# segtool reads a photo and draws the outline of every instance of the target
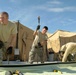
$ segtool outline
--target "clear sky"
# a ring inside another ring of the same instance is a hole
[[[17,20],[21,21],[19,22],[26,26],[34,30],[35,30],[37,25],[38,25],[38,21],[37,17],[40,16],[41,20],[40,23],[41,21],[40,25],[41,23],[41,30],[43,26],[47,25],[49,29],[48,32],[53,33],[58,30],[64,30],[74,32],[76,32],[76,0],[0,0],[0,12],[4,11],[8,12],[10,17],[9,16],[9,20],[15,21],[19,21]]]

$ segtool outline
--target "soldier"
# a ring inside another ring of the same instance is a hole
[[[68,55],[76,52],[76,43],[74,42],[71,42],[67,43],[62,46],[60,51],[64,51],[64,56],[63,54],[62,62],[66,62],[67,60]]]
[[[44,49],[46,48],[47,37],[46,33],[48,29],[48,27],[46,26],[44,26],[40,34],[39,28],[40,29],[39,25],[38,25],[36,30],[33,35],[35,36],[35,38],[33,42],[32,47],[29,53],[29,63],[31,63],[32,64],[34,60],[34,58],[36,54],[37,52],[37,54],[40,58],[41,63],[44,63],[43,56]]]
[[[6,50],[9,48],[11,49],[12,48],[13,48],[16,40],[17,28],[15,24],[7,19],[9,19],[9,16],[7,12],[2,12],[0,13],[0,41],[2,41],[4,45],[4,47],[0,50],[0,59],[2,61],[3,60],[3,54],[6,55]],[[10,47],[12,47],[10,48]],[[5,58],[5,59],[7,59]],[[6,57],[6,56],[5,56]],[[1,63],[1,62],[0,62]]]

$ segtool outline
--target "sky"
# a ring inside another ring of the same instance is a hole
[[[38,24],[38,16],[40,16],[40,31],[43,27],[44,26],[48,26],[49,30],[48,31],[49,33],[53,33],[57,31],[58,30],[63,30],[72,32],[76,32],[76,0],[0,0],[0,12],[5,11],[9,13],[9,20],[14,21],[18,21],[18,19],[20,23],[29,28],[33,30],[35,30]]]

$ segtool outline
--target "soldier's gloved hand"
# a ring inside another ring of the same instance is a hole
[[[39,42],[38,41],[38,46],[41,47],[42,47],[41,43]]]
[[[40,25],[38,25],[36,29],[37,30],[41,29],[40,28]]]
[[[0,50],[4,45],[4,44],[0,39]]]
[[[8,47],[7,52],[7,54],[12,54],[13,48],[14,47]]]

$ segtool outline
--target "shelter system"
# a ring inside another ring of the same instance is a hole
[[[19,54],[15,53],[17,49],[16,49],[14,50],[13,51],[12,55],[10,56],[10,60],[13,60],[18,59],[24,61],[28,61],[29,50],[31,49],[31,46],[34,38],[32,34],[33,34],[34,31],[31,29],[23,25],[19,22],[15,22],[17,26],[18,29],[17,40],[15,44],[17,46],[15,47],[19,49]],[[49,58],[46,57],[49,55],[49,52],[53,52],[54,53],[54,57],[58,57],[56,55],[59,51],[62,45],[63,45],[69,42],[76,42],[76,33],[71,32],[67,31],[60,30],[56,31],[54,34],[48,33],[47,34],[48,38],[47,45],[47,50],[44,51],[45,55],[44,53],[44,59],[45,61]],[[36,61],[37,56],[35,59]]]

